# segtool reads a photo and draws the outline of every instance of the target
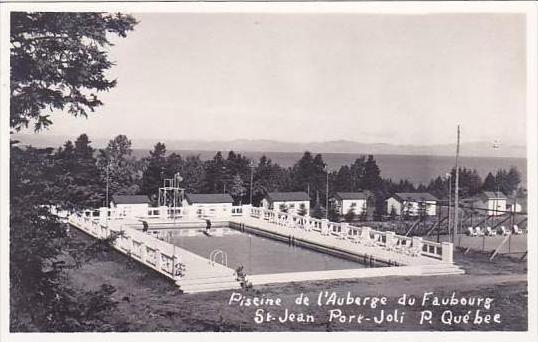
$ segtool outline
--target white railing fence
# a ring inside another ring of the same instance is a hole
[[[420,237],[409,237],[398,235],[393,232],[387,231],[378,231],[366,226],[361,227],[353,226],[345,222],[338,223],[329,221],[325,219],[318,219],[306,216],[270,210],[264,208],[252,207],[248,211],[244,211],[246,216],[264,220],[287,229],[299,228],[300,229],[316,231],[324,235],[333,236],[340,239],[360,239],[373,246],[378,246],[390,250],[400,251],[404,250],[415,256],[421,256],[433,258],[441,260],[447,263],[453,263],[453,247],[452,243],[446,242],[440,243],[424,240]]]
[[[85,231],[92,236],[103,239],[114,235],[118,235],[116,239],[113,243],[114,248],[124,253],[133,257],[142,263],[147,265],[164,275],[172,279],[176,280],[184,270],[184,266],[181,262],[181,256],[178,254],[174,254],[174,246],[166,242],[157,239],[151,236],[133,229],[121,226],[110,221],[108,226],[100,223],[85,212],[82,215],[76,214],[69,216],[69,223]]]

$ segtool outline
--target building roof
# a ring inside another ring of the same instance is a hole
[[[507,199],[507,197],[501,192],[486,191],[482,192],[481,196],[484,197],[488,199]]]
[[[187,201],[189,204],[198,203],[233,203],[233,198],[228,194],[186,194],[185,197]]]
[[[338,192],[333,196],[336,198],[343,200],[349,200],[368,199],[369,195],[369,193],[365,192]]]
[[[150,202],[148,196],[146,195],[113,195],[112,197],[112,201],[116,204],[147,204]]]
[[[269,192],[266,196],[266,198],[270,201],[274,202],[289,201],[310,201],[310,197],[307,193],[303,192]]]
[[[439,201],[436,197],[429,193],[394,193],[392,197],[393,197],[400,201],[410,201],[414,202],[433,201]]]

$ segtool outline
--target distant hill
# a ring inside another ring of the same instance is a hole
[[[373,154],[422,155],[453,156],[455,152],[455,144],[435,145],[400,145],[381,143],[363,143],[345,140],[306,143],[286,142],[271,140],[257,140],[239,139],[223,141],[175,140],[154,138],[150,139],[132,139],[133,148],[150,150],[156,142],[160,141],[165,143],[168,150],[190,150],[211,151],[224,150],[262,152],[302,152],[306,150],[317,153],[350,153]],[[490,142],[470,142],[461,144],[461,156],[468,156],[526,158],[526,146],[516,145],[502,145],[494,150]],[[38,147],[54,147],[62,145],[68,139],[76,139],[76,137],[59,136],[42,134],[14,134],[13,139],[20,140],[22,144]],[[103,138],[90,138],[94,147],[105,147],[109,139]]]

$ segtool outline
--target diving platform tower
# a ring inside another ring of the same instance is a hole
[[[159,188],[158,202],[158,206],[166,206],[170,208],[174,208],[181,207],[184,197],[184,190],[186,189],[180,187],[180,184],[183,180],[179,173],[180,172],[175,173],[173,178],[168,179],[164,179],[163,186]]]

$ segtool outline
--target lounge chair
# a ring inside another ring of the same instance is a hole
[[[374,233],[373,244],[376,246],[381,246],[385,244],[382,242],[382,238],[380,234],[376,233]]]
[[[477,235],[474,229],[472,228],[474,227],[468,227],[467,231],[467,235],[470,236],[477,236]]]
[[[393,241],[389,244],[386,243],[385,245],[385,249],[389,251],[395,251],[396,249],[396,242],[395,240],[391,240]]]
[[[500,226],[498,232],[499,235],[504,235],[502,236],[510,235],[510,232],[506,230],[507,229],[503,226]]]
[[[403,239],[405,240],[398,240],[394,248],[395,251],[401,253],[405,253],[405,251],[409,249],[409,246],[407,246],[407,240]]]
[[[492,227],[487,226],[486,228],[485,235],[490,236],[496,236],[497,234],[498,233],[490,228]]]
[[[481,228],[477,226],[476,228],[475,226],[475,232],[476,236],[483,236],[485,235]]]
[[[375,240],[376,238],[374,234],[374,238],[372,238],[369,236],[362,239],[362,244],[369,247],[372,247],[376,245],[375,242]]]
[[[358,235],[350,236],[349,237],[350,241],[354,243],[361,244],[363,243],[363,240],[360,234],[356,234]]]
[[[513,231],[513,234],[519,235],[523,233],[519,228],[518,225],[514,225],[513,228],[512,233]]]
[[[420,249],[417,247],[409,247],[406,254],[410,255],[411,256],[416,257],[420,255],[421,253]]]

